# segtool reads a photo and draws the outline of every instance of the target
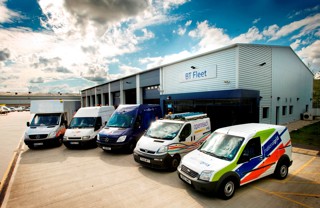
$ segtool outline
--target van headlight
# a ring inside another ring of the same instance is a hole
[[[167,146],[161,146],[158,150],[157,152],[159,153],[163,153],[167,152],[168,148]]]
[[[29,134],[28,136],[27,132],[25,132],[24,137],[25,139],[29,139]]]
[[[124,142],[126,139],[126,135],[122,136],[120,136],[117,141],[118,142]]]
[[[214,171],[209,170],[206,170],[202,171],[199,177],[199,180],[207,181],[211,181],[210,180],[214,173]]]
[[[56,131],[51,132],[48,136],[50,138],[57,136],[56,135]]]
[[[97,141],[101,140],[100,139],[100,137],[98,133],[96,137]]]
[[[85,140],[89,140],[90,138],[90,136],[83,136],[82,139]]]

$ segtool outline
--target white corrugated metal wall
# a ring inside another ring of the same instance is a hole
[[[163,94],[173,94],[180,93],[199,92],[211,91],[224,90],[235,89],[236,83],[236,76],[235,72],[236,64],[235,58],[236,54],[236,48],[235,47],[220,51],[209,54],[191,59],[163,67],[163,81],[162,85],[163,89]],[[197,80],[185,82],[181,81],[181,77],[183,76],[185,72],[192,70],[191,65],[197,68],[194,70],[203,70],[201,69],[214,70],[216,69],[216,77],[214,78]]]
[[[262,123],[271,123],[271,116],[270,112],[268,118],[262,118],[263,113],[262,110],[264,108],[269,108],[269,113],[271,108],[272,84],[272,52],[271,47],[265,46],[243,45],[239,45],[239,64],[238,72],[239,82],[239,89],[251,89],[260,91],[260,95],[259,120]]]
[[[300,115],[306,111],[306,106],[309,106],[310,110],[312,107],[312,103],[313,75],[294,52],[290,48],[284,47],[272,47],[272,58],[273,62],[272,71],[273,76],[272,77],[272,95],[273,95],[272,99],[273,107],[272,112],[273,124],[276,120],[276,107],[279,106],[279,115],[278,119],[280,124],[283,124],[289,122],[300,119]],[[291,105],[293,109],[292,114],[288,113]],[[286,106],[286,111],[284,116],[283,109]]]

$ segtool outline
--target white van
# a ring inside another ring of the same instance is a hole
[[[109,119],[112,114],[115,110],[113,106],[99,106],[97,107],[83,107],[78,110],[71,121],[69,126],[65,133],[63,140],[63,144],[68,148],[70,148],[75,145],[80,146],[89,145],[96,146],[96,136],[101,129],[102,129]]]
[[[273,174],[280,179],[284,179],[288,174],[288,169],[292,163],[292,150],[291,141],[288,130],[285,126],[272,125],[268,124],[242,124],[218,129],[212,133],[206,141],[197,149],[185,155],[177,169],[179,178],[185,182],[191,185],[197,190],[207,192],[214,192],[224,199],[229,199],[234,195],[236,188],[243,185],[266,176]]]
[[[70,121],[75,112],[79,109],[81,104],[79,100],[31,100],[30,112],[33,117],[31,122],[27,122],[27,128],[24,135],[24,143],[31,149],[32,149],[49,145],[59,146],[62,144],[63,136]]]
[[[165,119],[157,120],[151,124],[147,131],[140,139],[137,144],[133,154],[135,161],[145,166],[153,168],[175,170],[179,164],[182,156],[186,153],[199,147],[200,145],[210,133],[211,129],[210,119],[207,116],[207,114],[199,113],[182,113],[180,114],[172,114],[166,117]]]

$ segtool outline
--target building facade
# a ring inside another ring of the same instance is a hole
[[[301,114],[312,108],[313,74],[298,57],[290,47],[247,44],[236,44],[199,55],[142,72],[87,89],[81,91],[82,106],[108,105],[153,103],[161,105],[164,114],[171,112],[177,113],[191,111],[205,112],[211,118],[213,129],[228,125],[252,122],[282,124],[301,119]]]

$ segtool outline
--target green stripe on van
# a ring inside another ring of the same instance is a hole
[[[234,170],[237,166],[237,162],[239,159],[241,154],[238,154],[233,163],[231,163],[227,166],[224,168],[223,168],[215,173],[214,174],[214,178],[213,176],[212,181],[217,181],[227,172]],[[245,145],[242,145],[239,150],[240,153],[242,153],[244,149]]]
[[[233,171],[237,166],[237,161],[239,160],[240,156],[242,153],[246,144],[243,144],[239,150],[239,153],[233,163],[230,164],[224,168],[220,170],[215,173],[214,172],[214,176],[212,179],[212,181],[218,181],[226,172]],[[263,130],[256,133],[252,138],[259,137],[262,145],[275,131],[275,129],[274,128],[270,128],[272,129]]]
[[[260,137],[261,144],[263,144],[275,131],[275,129],[273,128],[269,129],[268,129],[257,132],[253,137],[253,138],[258,137]]]

